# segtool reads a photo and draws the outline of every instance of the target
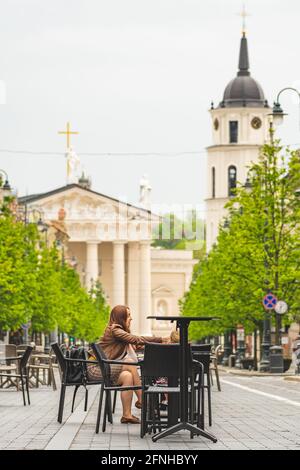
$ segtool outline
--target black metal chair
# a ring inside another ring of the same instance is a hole
[[[143,387],[139,386],[124,386],[113,384],[111,378],[111,370],[110,365],[115,364],[135,366],[140,366],[142,362],[129,362],[118,360],[109,360],[106,356],[100,345],[96,343],[92,343],[91,346],[100,368],[103,379],[101,386],[98,409],[97,416],[96,429],[96,433],[99,433],[100,422],[102,409],[103,397],[105,392],[104,416],[103,417],[102,432],[105,432],[106,428],[106,423],[107,419],[113,425],[112,407],[111,396],[111,392],[126,391],[131,391],[139,390]]]
[[[140,434],[143,438],[146,432],[160,430],[171,425],[176,423],[178,419],[180,387],[178,385],[180,372],[180,345],[176,344],[169,344],[145,343],[144,359],[141,367],[142,373],[142,409],[141,430]],[[202,425],[203,404],[201,398],[201,378],[203,378],[203,366],[196,361],[193,361],[191,353],[188,364],[190,381],[189,385],[190,415],[190,419],[193,424],[195,419]],[[168,404],[168,417],[166,421],[161,417],[159,407],[159,396],[165,393],[169,395]],[[159,377],[165,377],[167,385],[158,384],[155,380]],[[194,377],[197,372],[198,380],[195,387]],[[194,399],[197,391],[198,399]]]
[[[201,348],[202,345],[192,345],[192,355],[194,359],[203,364],[204,370],[204,377],[206,377],[206,384],[204,380],[202,387],[202,396],[203,394],[202,400],[204,404],[204,389],[208,390],[207,391],[208,401],[208,410],[209,426],[212,426],[212,416],[211,393],[211,373],[210,366],[211,358],[210,349],[206,348],[206,350]],[[203,427],[204,425],[204,412],[203,414]],[[209,344],[204,346],[210,346]]]
[[[58,417],[57,421],[60,423],[62,422],[66,388],[71,386],[75,387],[73,394],[71,413],[74,409],[75,400],[77,392],[80,386],[83,386],[85,389],[85,394],[84,411],[87,411],[88,399],[88,392],[87,385],[98,385],[102,384],[103,380],[89,380],[87,373],[87,364],[91,363],[95,365],[95,361],[90,361],[86,359],[80,359],[78,358],[74,359],[65,357],[58,343],[52,343],[51,347],[56,356],[61,373],[61,387],[59,404]],[[73,367],[78,365],[78,377],[74,379],[71,373],[71,367],[75,368]]]
[[[17,380],[17,384],[20,380],[22,390],[24,407],[26,405],[25,392],[25,386],[26,388],[28,404],[30,405],[29,387],[28,378],[28,369],[27,365],[31,354],[34,347],[29,346],[28,345],[26,349],[21,356],[11,357],[5,357],[6,361],[18,361],[18,373],[10,372],[12,373],[1,373],[0,376],[1,378],[4,377],[11,379],[13,378]]]
[[[216,382],[218,390],[219,391],[221,391],[221,386],[220,381],[218,367],[218,363],[219,357],[221,354],[222,345],[218,345],[212,352],[211,357],[210,372],[211,370],[211,381],[212,385],[214,385],[213,378],[212,379],[213,373],[212,375],[213,370],[215,372]]]
[[[214,371],[215,372],[216,382],[218,390],[219,391],[221,391],[221,387],[218,368],[218,358],[220,353],[221,347],[221,345],[219,345],[214,349],[211,344],[194,344],[196,345],[192,345],[193,350],[199,352],[208,352],[211,354],[210,357],[210,381],[211,385],[214,385],[213,376],[212,372]]]

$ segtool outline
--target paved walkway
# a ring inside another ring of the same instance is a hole
[[[23,406],[21,393],[14,390],[0,390],[0,449],[103,449],[108,450],[121,449],[126,450],[147,449],[160,450],[251,449],[300,449],[300,382],[287,382],[281,377],[238,377],[225,374],[222,377],[222,393],[213,388],[213,425],[209,430],[218,437],[218,442],[214,444],[200,437],[190,440],[188,433],[182,432],[153,443],[150,436],[140,439],[138,425],[126,425],[120,424],[121,409],[119,400],[112,427],[109,423],[106,433],[95,434],[95,426],[98,398],[97,387],[90,387],[89,408],[87,414],[83,410],[83,390],[78,392],[77,405],[74,414],[70,413],[72,390],[67,390],[63,425],[56,422],[59,392],[47,387],[31,390],[31,406]]]

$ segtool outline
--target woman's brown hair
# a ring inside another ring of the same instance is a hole
[[[116,305],[111,311],[110,316],[109,325],[116,324],[118,324],[122,326],[125,331],[130,332],[128,327],[127,326],[128,311],[129,307],[122,305]]]

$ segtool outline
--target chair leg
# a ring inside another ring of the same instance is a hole
[[[85,400],[84,411],[87,411],[88,401],[88,390],[86,387],[85,392]]]
[[[150,395],[150,418],[152,422],[152,428],[155,435],[156,433],[155,414],[154,399],[153,395]]]
[[[210,378],[208,374],[207,376],[207,382],[208,400],[208,410],[209,422],[209,426],[212,426],[212,415],[211,398],[211,391]]]
[[[49,374],[51,375],[51,379],[52,385],[54,392],[57,389],[56,384],[54,372],[54,369],[52,368],[50,369],[49,370]]]
[[[202,383],[200,391],[201,397],[200,399],[201,403],[200,402],[201,409],[201,413],[199,413],[198,418],[198,427],[201,427],[199,428],[204,429],[205,419],[205,393],[203,384]]]
[[[104,389],[104,385],[101,385],[100,394],[99,402],[98,407],[97,418],[96,427],[96,431],[97,435],[99,433],[99,429],[101,417],[102,406],[103,398]]]
[[[142,405],[141,420],[140,433],[140,437],[143,438],[146,432],[146,426],[147,410],[146,406],[147,406],[146,400],[146,396],[143,390],[142,391]]]
[[[189,405],[190,417],[190,421],[193,426],[194,423],[194,415],[195,397],[195,389],[193,385],[192,384],[191,390],[189,394]],[[193,432],[190,432],[190,439],[193,439],[194,437],[194,436]]]
[[[156,403],[157,417],[159,422],[158,427],[159,432],[163,431],[162,430],[160,422],[161,424],[160,404],[160,395],[157,394],[156,397]]]
[[[117,390],[114,391],[113,407],[112,413],[114,414],[115,412],[116,404],[117,394]]]
[[[218,369],[219,368],[215,367],[215,373],[217,385],[218,391],[221,391],[221,388],[219,374]]]
[[[17,377],[16,382],[16,388],[18,392],[19,390],[19,380]]]
[[[108,393],[108,420],[112,425],[113,423],[112,406],[111,394],[110,390]]]
[[[210,370],[210,378],[211,384],[213,387],[213,377],[211,369]]]
[[[105,396],[104,412],[102,428],[102,432],[105,432],[106,430],[106,422],[107,416],[108,400],[108,394],[106,391]]]
[[[74,390],[72,402],[71,412],[73,413],[74,409],[75,399],[77,393],[77,389],[78,390],[80,386],[78,385],[76,385]]]
[[[23,401],[24,406],[26,406],[25,393],[24,384],[24,380],[22,372],[20,372],[21,378],[21,385],[22,389]]]
[[[37,375],[36,376],[36,388],[40,387],[39,386],[39,370],[37,367],[36,372]]]
[[[63,410],[65,397],[65,392],[66,386],[62,384],[61,387],[60,400],[59,404],[58,421],[60,423],[62,423],[63,414]]]
[[[28,403],[30,406],[30,402],[29,389],[29,381],[28,376],[27,374],[25,379],[26,381],[26,385],[27,397]]]

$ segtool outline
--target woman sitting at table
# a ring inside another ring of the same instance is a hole
[[[109,322],[104,332],[103,337],[99,339],[99,344],[106,355],[108,359],[130,362],[137,362],[137,358],[135,352],[135,348],[142,346],[147,342],[157,342],[155,343],[169,342],[169,338],[137,336],[130,333],[130,326],[132,319],[129,307],[121,305],[116,305],[111,312]],[[127,365],[111,364],[111,377],[113,384],[124,386],[137,386],[142,384],[136,366]],[[131,410],[133,391],[123,391],[121,395],[123,410],[123,415],[121,419],[121,423],[139,424],[140,420],[132,414]],[[88,371],[90,380],[101,378],[101,371],[98,365],[88,364]],[[141,409],[141,400],[142,394],[140,389],[135,391],[138,399],[134,406]]]

